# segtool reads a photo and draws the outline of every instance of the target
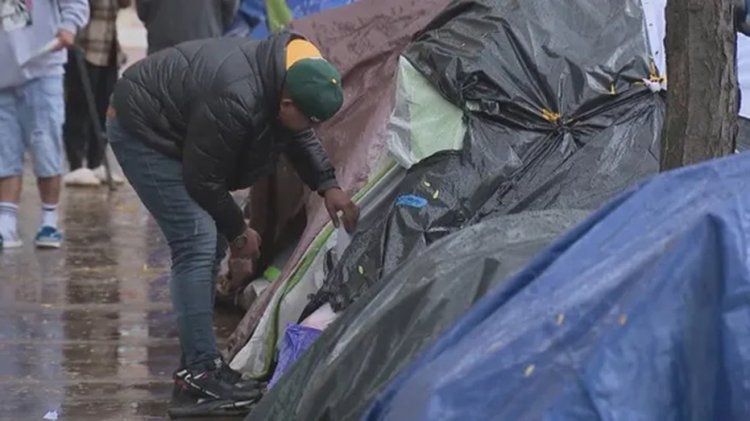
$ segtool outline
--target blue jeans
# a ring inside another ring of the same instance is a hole
[[[24,153],[28,150],[32,158],[35,175],[40,178],[49,178],[62,174],[62,128],[65,116],[65,108],[63,96],[63,76],[38,77],[18,87],[0,89],[0,178],[19,176],[23,175],[24,161]]]
[[[126,177],[145,206],[156,220],[170,247],[172,262],[170,286],[171,299],[176,313],[182,356],[181,366],[194,370],[200,370],[210,367],[209,363],[220,357],[213,329],[213,308],[215,292],[214,281],[225,252],[226,242],[217,232],[214,220],[189,195],[184,185],[182,163],[154,150],[120,126],[115,118],[108,118],[106,124],[108,139]]]

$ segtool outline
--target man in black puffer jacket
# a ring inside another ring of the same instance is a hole
[[[280,153],[288,157],[305,183],[324,197],[325,205],[335,224],[341,211],[345,228],[352,231],[359,217],[359,209],[337,185],[334,168],[311,126],[329,118],[340,109],[343,99],[340,74],[320,54],[317,48],[300,36],[285,31],[260,42],[236,38],[212,39],[187,42],[149,56],[128,69],[116,86],[108,113],[107,128],[111,146],[128,179],[142,201],[157,221],[169,244],[172,255],[171,295],[177,318],[182,355],[181,367],[175,374],[177,391],[237,408],[258,398],[258,391],[222,362],[213,331],[213,281],[225,248],[223,238],[229,240],[232,258],[257,259],[260,242],[258,234],[246,225],[242,211],[230,195],[230,191],[245,188],[272,172]]]

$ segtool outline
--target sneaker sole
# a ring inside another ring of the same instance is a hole
[[[252,410],[257,401],[236,401],[236,402],[224,400],[208,400],[198,403],[199,402],[183,405],[170,405],[167,411],[168,416],[172,419],[201,418],[232,417],[244,417]]]
[[[4,242],[1,247],[0,245],[0,250],[5,250],[18,249],[23,247],[23,242],[19,241],[17,242],[9,242],[11,243]]]
[[[36,241],[34,245],[38,248],[45,249],[57,249],[61,248],[62,243],[58,242],[46,241]]]

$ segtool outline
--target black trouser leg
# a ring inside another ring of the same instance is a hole
[[[75,51],[69,49],[68,54],[68,61],[65,67],[65,78],[64,76],[66,94],[65,109],[66,118],[63,128],[63,136],[66,154],[71,170],[75,170],[82,167],[88,140],[89,123],[88,110],[85,95],[80,77],[81,77],[76,60]]]
[[[101,127],[105,127],[106,114],[106,110],[118,76],[118,70],[116,65],[102,66],[96,66],[88,64],[89,73],[92,81],[92,88],[94,92],[97,117],[100,121]],[[99,167],[102,163],[103,158],[105,151],[105,147],[93,133],[94,128],[92,124],[91,129],[91,135],[88,139],[87,150],[87,166],[92,169]]]

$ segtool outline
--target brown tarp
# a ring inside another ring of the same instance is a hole
[[[303,34],[320,47],[324,55],[337,66],[343,75],[345,102],[337,116],[320,128],[319,135],[337,170],[337,177],[342,188],[352,193],[362,186],[373,172],[378,170],[387,152],[386,139],[386,126],[393,104],[398,56],[414,35],[423,29],[451,0],[361,0],[354,4],[327,11],[293,22],[291,28]],[[276,290],[287,280],[296,264],[329,219],[320,199],[305,188],[286,162],[282,162],[274,177],[253,187],[250,200],[253,227],[262,233],[264,241],[264,261],[268,261],[277,239],[284,235],[283,229],[304,210],[307,217],[307,225],[299,239],[295,252],[282,271],[282,276],[262,293],[247,312],[228,342],[229,356],[233,357],[245,344],[252,334]]]

